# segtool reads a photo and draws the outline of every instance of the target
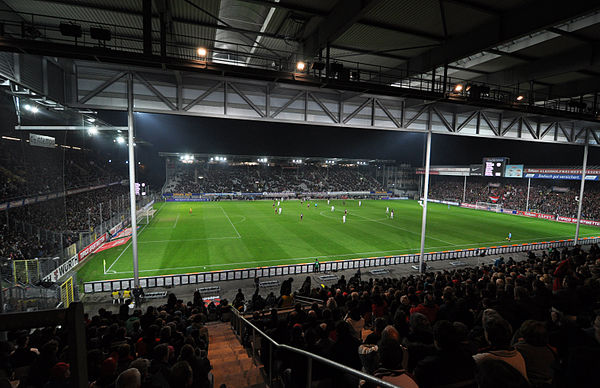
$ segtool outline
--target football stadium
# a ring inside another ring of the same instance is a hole
[[[411,388],[557,388],[597,386],[600,353],[600,65],[596,54],[600,29],[600,5],[597,1],[371,0],[0,0],[0,308],[1,384],[24,388],[331,388],[352,387]]]

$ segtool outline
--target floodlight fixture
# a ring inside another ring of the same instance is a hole
[[[207,52],[206,48],[202,47],[200,47],[197,49],[197,53],[199,57],[203,57],[203,58],[207,56]]]
[[[463,91],[464,86],[463,85],[459,83],[460,84],[456,84],[454,88],[454,92],[455,92],[459,93]]]
[[[520,95],[516,97],[517,102],[518,101],[520,101],[524,100],[524,96],[522,95]]]
[[[97,135],[99,131],[98,132],[98,128],[97,126],[93,126],[88,129],[89,136],[90,135]]]
[[[125,141],[124,137],[120,136],[119,135],[116,139],[117,143],[121,144],[125,143]]]
[[[306,66],[306,64],[304,62],[300,61],[296,63],[296,69],[301,72],[305,70]]]

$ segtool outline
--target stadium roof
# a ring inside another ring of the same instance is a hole
[[[305,157],[257,155],[242,155],[220,154],[214,153],[210,154],[206,153],[183,153],[159,152],[159,156],[164,157],[175,157],[179,158],[187,156],[193,156],[195,159],[210,160],[214,158],[226,158],[226,161],[248,162],[267,163],[265,162],[294,163],[297,161],[304,164],[311,163],[321,163],[332,162],[336,164],[359,164],[359,162],[363,164],[372,164],[381,165],[398,164],[398,162],[391,160],[369,159],[358,159],[331,157]],[[212,161],[219,161],[216,159]]]
[[[487,82],[494,88],[509,87],[539,102],[557,103],[559,97],[570,99],[573,111],[585,111],[595,102],[600,83],[600,61],[598,56],[600,29],[600,2],[593,0],[554,1],[543,0],[508,0],[491,2],[483,0],[179,0],[0,0],[0,10],[4,37],[12,37],[44,43],[44,50],[50,49],[47,43],[97,47],[97,59],[110,50],[139,54],[144,52],[144,4],[148,4],[146,21],[149,50],[164,50],[167,56],[184,60],[198,60],[197,47],[207,48],[207,60],[212,63],[275,70],[288,70],[298,61],[306,61],[308,67],[330,52],[330,60],[350,70],[360,68],[362,77],[371,81],[384,77],[389,83],[419,88],[419,81],[445,72],[459,82]],[[84,34],[77,40],[60,31],[60,23],[81,26]],[[111,37],[103,43],[91,37],[90,27],[102,27]],[[27,53],[35,53],[36,45],[21,44],[19,49]],[[133,56],[120,58],[130,63],[144,59]],[[3,49],[17,49],[8,44]]]

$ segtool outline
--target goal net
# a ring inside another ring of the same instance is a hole
[[[142,209],[136,212],[136,217],[138,226],[139,225],[147,225],[153,219],[155,212],[156,214],[156,210],[151,207],[147,209]]]
[[[501,208],[500,204],[498,203],[476,202],[476,209],[483,210],[493,211],[498,212]]]

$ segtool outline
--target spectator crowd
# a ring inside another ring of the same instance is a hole
[[[254,313],[253,322],[277,342],[308,351],[404,387],[588,387],[597,384],[597,372],[600,365],[600,249],[593,245],[588,253],[578,248],[551,251],[537,256],[531,252],[525,261],[499,259],[489,265],[396,278],[363,279],[359,272],[347,280],[342,276],[336,285],[311,287],[309,277],[298,292],[323,301],[323,307],[316,303],[306,312],[299,305],[284,318],[273,309],[270,314]],[[291,387],[306,387],[306,362],[294,353],[279,350],[271,356],[275,361],[273,373],[281,375]],[[313,386],[342,387],[358,386],[359,382],[325,365],[313,362]],[[261,355],[264,365],[268,365],[270,347],[268,341],[262,341]],[[262,308],[266,304],[256,292],[248,306]],[[251,335],[249,330],[243,338],[249,343]]]
[[[289,166],[281,165],[272,166],[262,165],[186,164],[177,163],[173,174],[169,175],[165,186],[166,192],[175,193],[266,192],[301,192],[348,191],[383,191],[383,186],[365,169],[360,169],[355,166],[343,166],[333,165],[325,167],[318,165]]]
[[[466,192],[464,192],[464,177],[432,176],[430,184],[429,197],[436,199],[463,202],[463,192],[465,196],[465,202],[473,204],[478,202],[493,203],[495,197],[498,204],[507,209],[518,210],[527,210],[527,179],[470,177],[467,178]],[[535,179],[531,183],[529,198],[529,211],[568,217],[577,217],[579,190],[579,181],[560,181]],[[591,181],[586,183],[582,211],[582,219],[600,220],[600,184]]]

